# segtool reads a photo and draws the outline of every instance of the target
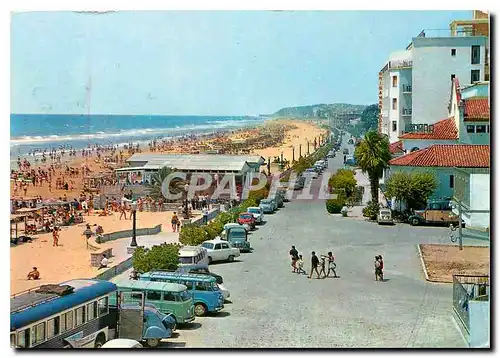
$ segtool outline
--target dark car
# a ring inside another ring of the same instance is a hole
[[[219,275],[212,272],[210,272],[208,265],[198,265],[195,264],[191,265],[184,265],[179,267],[176,271],[177,272],[182,273],[186,273],[201,274],[211,276],[215,278],[217,283],[219,285],[223,284],[223,280],[222,276]]]

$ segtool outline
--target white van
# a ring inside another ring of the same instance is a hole
[[[208,265],[209,261],[207,252],[206,248],[199,246],[182,246],[179,251],[179,262],[180,266],[185,265],[200,264],[204,265]]]
[[[122,349],[139,348],[143,348],[142,344],[134,340],[130,339],[112,339],[104,344],[101,348],[113,348]]]

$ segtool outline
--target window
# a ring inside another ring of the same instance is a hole
[[[441,205],[438,203],[432,203],[430,206],[430,210],[441,210]]]
[[[449,178],[449,186],[450,188],[454,188],[454,175],[450,175]]]
[[[60,333],[59,329],[60,323],[60,316],[56,317],[47,321],[47,339],[49,339],[53,337],[58,335]]]
[[[73,322],[73,311],[71,311],[61,315],[61,320],[60,324],[61,328],[60,329],[61,333],[71,330],[74,327]]]
[[[28,348],[30,345],[30,329],[28,328],[23,331],[19,332],[17,336],[17,347],[22,348]]]
[[[396,121],[392,121],[392,130],[394,133],[397,129],[397,123]]]
[[[130,297],[133,299],[142,300],[143,295],[142,292],[143,291],[137,290],[133,290],[132,292],[136,291],[135,292],[137,293],[131,293]]]
[[[88,304],[87,307],[87,316],[89,321],[98,317],[97,302],[98,301],[94,301],[94,302]]]
[[[475,46],[471,46],[471,64],[480,64],[480,46],[474,45]]]
[[[175,295],[171,292],[164,292],[163,295],[163,300],[166,301],[176,301],[176,299]]]
[[[392,87],[397,87],[397,76],[392,76]]]
[[[451,77],[451,81],[453,81],[455,78],[455,74],[451,74],[450,79]]]
[[[146,297],[149,300],[153,300],[157,301],[161,300],[161,292],[157,291],[148,291]]]
[[[39,344],[45,341],[45,322],[43,322],[33,327],[32,334],[32,344],[34,345]]]
[[[221,244],[219,243],[220,244],[216,244],[214,250],[220,250],[221,248]]]
[[[456,49],[451,49],[451,56],[455,57],[456,55]]]
[[[81,307],[80,307],[75,310],[76,326],[77,327],[84,324],[85,322],[85,307],[83,306]]]
[[[473,125],[467,125],[466,127],[467,133],[475,133],[475,126]]]
[[[397,110],[397,98],[393,98],[392,101],[392,108],[393,110]]]
[[[486,133],[486,125],[476,125],[476,133]]]
[[[490,133],[490,127],[488,124],[486,127],[487,129],[487,133]]]
[[[474,83],[480,81],[480,70],[471,70],[471,83]]]
[[[200,282],[196,282],[196,287],[195,289],[199,291],[208,291],[208,287],[207,287],[206,283]]]
[[[222,249],[229,249],[230,248],[228,244],[226,243],[222,243]]]

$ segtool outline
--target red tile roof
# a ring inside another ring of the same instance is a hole
[[[389,149],[391,154],[396,154],[405,152],[404,151],[403,144],[401,140],[390,144]]]
[[[455,144],[441,145],[437,144],[402,156],[389,161],[389,165],[394,166],[432,167],[454,167],[477,168],[486,168],[490,167],[490,147],[487,145],[471,145]]]
[[[443,140],[451,140],[458,139],[458,132],[457,128],[455,124],[454,118],[449,118],[436,122],[433,126],[433,131],[430,133],[406,133],[399,137],[401,139],[420,139]]]
[[[489,99],[487,98],[469,98],[464,101],[464,120],[489,120],[490,116],[490,112]]]

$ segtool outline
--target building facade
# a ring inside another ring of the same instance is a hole
[[[400,136],[407,131],[408,126],[416,124],[433,124],[437,118],[445,118],[449,115],[445,107],[451,93],[449,84],[451,79],[460,77],[463,83],[475,83],[489,78],[489,67],[488,36],[480,32],[467,29],[461,31],[457,30],[458,26],[454,21],[447,34],[424,30],[416,37],[412,41],[406,50],[391,54],[390,58],[379,73],[379,105],[380,109],[379,128],[380,132],[388,136],[390,143],[396,142]],[[482,19],[477,21],[486,21]]]

